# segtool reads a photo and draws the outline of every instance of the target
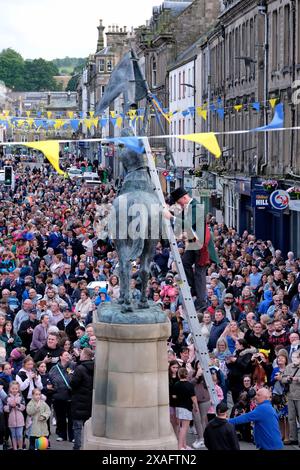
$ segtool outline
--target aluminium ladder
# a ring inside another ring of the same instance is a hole
[[[203,370],[203,374],[212,402],[215,407],[218,403],[218,399],[217,396],[209,368],[209,357],[206,342],[200,330],[200,325],[191,294],[190,288],[187,281],[182,261],[179,252],[174,232],[171,225],[170,221],[163,217],[163,219],[168,236],[171,250],[177,266],[177,270],[181,280],[181,284],[180,286],[187,319],[194,343],[196,358],[198,359]],[[166,205],[162,189],[151,150],[148,138],[143,138],[143,141],[146,152],[151,178],[158,196],[160,202],[165,209]]]

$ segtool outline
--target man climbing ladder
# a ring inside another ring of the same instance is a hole
[[[206,343],[200,331],[200,326],[189,286],[184,269],[183,263],[180,256],[174,232],[170,222],[170,218],[164,218],[165,228],[170,244],[171,251],[176,262],[177,268],[181,281],[180,289],[181,289],[184,305],[187,316],[187,320],[194,340],[195,350],[197,358],[202,366],[204,378],[211,397],[212,402],[216,407],[218,401],[211,375],[209,368],[209,358]],[[148,138],[144,138],[143,141],[146,152],[151,178],[160,201],[164,209],[166,209],[166,205],[151,150]],[[203,237],[201,244],[203,244],[204,238],[204,232]]]

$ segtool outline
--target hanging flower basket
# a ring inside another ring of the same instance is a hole
[[[262,185],[265,190],[272,191],[276,190],[278,186],[278,182],[275,180],[266,180],[264,181],[263,181]]]
[[[300,198],[300,187],[295,186],[290,188],[286,191],[288,192],[291,199],[294,200],[299,200]]]

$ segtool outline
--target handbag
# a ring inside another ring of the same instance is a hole
[[[285,393],[288,393],[290,390],[290,383],[286,383],[285,386]],[[292,374],[292,378],[296,375],[299,369],[299,366],[295,371],[293,375]]]

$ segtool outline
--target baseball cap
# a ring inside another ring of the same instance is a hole
[[[219,274],[215,272],[213,272],[210,277],[212,278],[210,279],[218,279],[219,278]]]
[[[233,294],[229,293],[226,293],[224,297],[224,298],[228,298],[233,299],[233,297],[234,299]]]

